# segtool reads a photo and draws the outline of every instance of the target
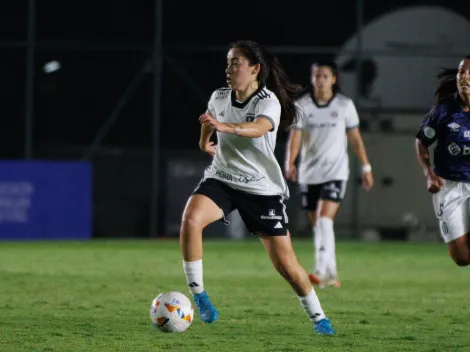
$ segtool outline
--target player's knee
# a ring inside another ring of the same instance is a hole
[[[316,215],[316,211],[308,211],[307,215],[309,220],[312,225],[315,225],[316,223],[317,216]]]
[[[465,267],[470,265],[470,259],[468,258],[462,258],[456,257],[458,258],[453,258],[457,266],[461,267]]]
[[[317,221],[316,225],[322,230],[327,231],[333,228],[333,221],[331,218],[324,216],[320,216]]]
[[[195,213],[190,213],[188,214],[184,214],[182,221],[182,228],[184,233],[186,229],[187,230],[196,229],[201,230],[205,227],[202,220],[202,216],[199,216]]]

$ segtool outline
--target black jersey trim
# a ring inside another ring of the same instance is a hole
[[[238,102],[236,99],[236,95],[235,91],[232,90],[231,97],[231,102],[232,106],[238,108],[242,109],[256,96],[260,93],[261,93],[264,88],[265,87],[261,86],[253,93],[243,102]],[[268,95],[269,98],[269,94],[266,92],[264,93]],[[262,99],[261,96],[260,99]]]
[[[324,104],[319,104],[314,95],[314,91],[312,89],[309,94],[312,101],[317,108],[325,108],[329,107],[330,103],[334,100],[337,95],[337,93],[334,93],[332,97]]]

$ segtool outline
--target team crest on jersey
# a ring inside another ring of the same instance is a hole
[[[331,114],[331,117],[334,118],[338,117],[338,113],[335,111],[334,110]]]
[[[253,122],[255,118],[255,115],[253,114],[247,114],[246,117],[246,122]]]

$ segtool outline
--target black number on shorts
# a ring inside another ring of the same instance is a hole
[[[441,216],[443,215],[443,211],[444,205],[443,203],[440,203],[439,208],[439,212],[438,210],[437,216]]]

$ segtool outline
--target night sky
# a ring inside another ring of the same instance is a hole
[[[46,145],[88,145],[130,84],[151,56],[154,33],[154,1],[76,1],[36,0],[36,38],[34,94],[34,143],[35,151]],[[225,46],[234,39],[252,39],[266,45],[340,46],[354,34],[356,26],[356,5],[354,1],[333,1],[323,2],[301,1],[281,2],[283,6],[274,6],[272,1],[256,1],[234,2],[209,1],[189,2],[166,0],[163,7],[163,43],[165,55],[162,80],[161,143],[163,149],[196,149],[199,136],[198,116],[204,109],[211,92],[224,84],[225,52],[198,50],[208,46]],[[0,67],[2,116],[3,126],[0,137],[2,158],[21,158],[24,152],[25,80],[26,51],[23,46],[27,36],[27,0],[0,3],[0,48],[2,63]],[[148,148],[151,142],[152,94],[152,74],[144,73],[121,113],[118,120],[104,140],[104,145],[126,148]],[[279,58],[293,81],[306,85],[309,79],[309,64],[317,58],[311,55],[282,54]],[[375,1],[365,0],[364,23],[405,4],[410,5],[426,4],[440,5],[440,1]],[[52,74],[45,74],[42,69],[44,64],[51,60],[58,60],[63,68]],[[464,10],[465,2],[446,1],[446,6],[468,17],[470,10]]]

